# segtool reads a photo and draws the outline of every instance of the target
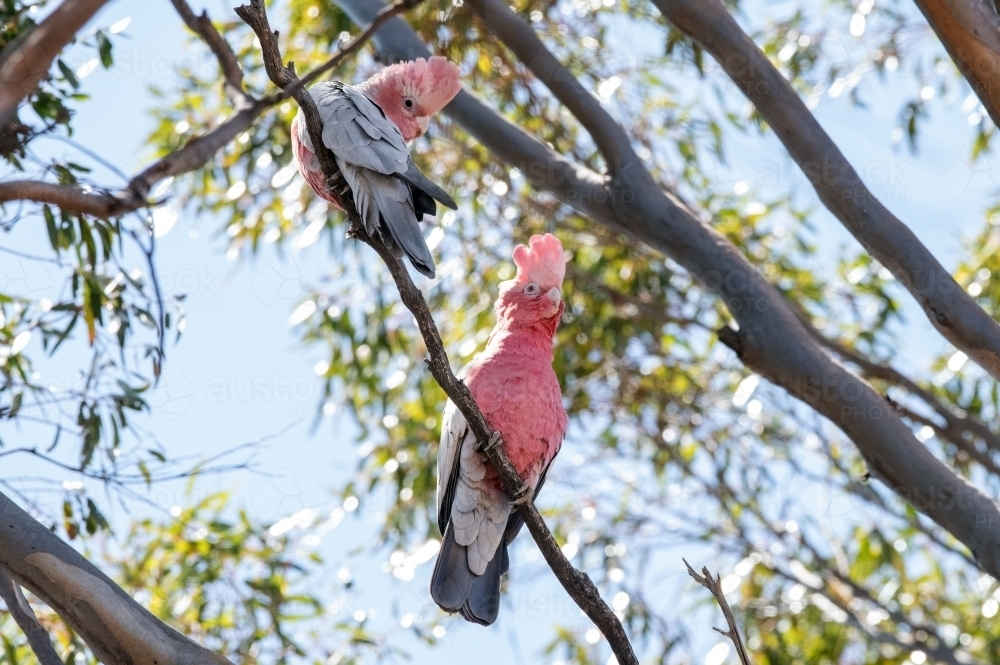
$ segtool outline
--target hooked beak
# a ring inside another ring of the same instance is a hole
[[[561,300],[561,293],[558,287],[553,287],[545,294],[548,299],[556,306],[558,306]]]
[[[416,116],[415,119],[421,131],[421,134],[426,133],[429,126],[429,116]]]

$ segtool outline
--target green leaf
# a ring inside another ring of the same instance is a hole
[[[152,481],[152,477],[147,465],[146,466],[145,462],[140,460],[138,463],[138,467],[147,484],[147,486],[151,486]]]
[[[105,69],[112,67],[113,62],[112,48],[113,49],[112,43],[103,31],[97,31],[96,36],[98,43],[98,49],[101,62]]]
[[[14,395],[11,406],[7,415],[8,418],[14,418],[17,414],[19,410],[22,403],[23,392],[19,392]]]
[[[45,220],[51,247],[58,253],[60,248],[60,235],[56,223],[55,217],[50,206],[46,203],[43,207],[43,215]]]
[[[57,61],[58,66],[65,79],[71,84],[73,88],[79,88],[79,81],[74,73],[64,62],[60,57]]]

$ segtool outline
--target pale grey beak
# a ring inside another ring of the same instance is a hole
[[[545,295],[556,305],[560,304],[561,299],[561,293],[558,287],[552,287]]]
[[[418,116],[415,118],[417,123],[420,128],[422,133],[426,132],[429,126],[429,116]]]

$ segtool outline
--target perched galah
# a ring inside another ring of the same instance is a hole
[[[356,87],[337,82],[322,82],[309,89],[322,117],[322,141],[332,152],[353,194],[356,206],[369,234],[378,233],[397,256],[407,255],[416,270],[432,278],[435,273],[434,262],[418,223],[424,216],[437,214],[434,199],[453,209],[456,203],[415,166],[406,144],[426,131],[431,116],[446,105],[459,91],[458,68],[442,56],[391,65]],[[301,111],[293,121],[291,134],[294,153],[301,173],[316,193],[329,202],[338,205],[329,190]]]
[[[565,274],[565,259],[560,241],[551,234],[531,236],[529,247],[518,245],[512,255],[518,271],[514,279],[502,282],[495,306],[497,321],[484,351],[459,373],[490,424],[501,437],[503,449],[534,498],[542,486],[548,467],[560,449],[568,423],[557,378],[552,368],[554,336],[564,309],[560,288]],[[497,618],[500,599],[500,581],[509,564],[507,549],[523,524],[494,469],[482,460],[476,446],[493,442],[477,442],[461,412],[449,401],[444,411],[437,472],[438,525],[444,537],[430,584],[433,600],[448,613],[458,611],[469,621],[489,626]]]

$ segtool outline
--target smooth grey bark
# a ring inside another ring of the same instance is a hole
[[[0,567],[0,596],[4,601],[10,614],[25,635],[32,650],[41,665],[65,665],[53,646],[49,634],[39,622],[32,609],[25,598],[20,586],[7,572],[4,568]]]
[[[558,199],[605,226],[662,251],[688,270],[705,288],[724,301],[740,328],[720,330],[720,340],[735,351],[746,365],[827,417],[852,439],[874,475],[966,545],[984,571],[1000,576],[1000,510],[995,502],[940,461],[917,440],[889,403],[865,382],[831,360],[815,342],[775,288],[764,279],[733,246],[655,182],[630,148],[615,152],[617,141],[609,140],[610,153],[603,154],[610,171],[607,177],[566,159],[494,111],[469,92],[463,91],[443,110],[503,162],[520,170],[536,188],[552,193]],[[389,21],[373,38],[386,62],[431,55],[409,26],[398,18]],[[378,0],[337,0],[357,24],[366,24],[384,5]],[[570,82],[549,88],[569,108],[586,103],[575,96]],[[585,122],[615,123],[604,111],[590,108]],[[532,58],[526,64],[543,66],[549,60]],[[566,75],[556,72],[549,78],[563,82]],[[612,137],[617,130],[607,125],[604,129]]]
[[[869,253],[891,272],[916,300],[933,326],[956,348],[964,352],[995,379],[1000,379],[1000,325],[977,304],[910,229],[879,201],[788,82],[737,23],[719,0],[652,0],[654,4],[669,21],[711,53],[739,90],[751,101],[771,127],[812,185],[823,204],[844,225]],[[1000,37],[993,33],[993,41],[1000,45]]]
[[[187,638],[150,613],[78,552],[33,518],[5,495],[0,492],[0,564],[20,585],[29,590],[62,617],[105,665],[231,665],[230,661]]]
[[[1000,26],[997,8],[980,0],[914,0],[963,75],[972,87],[996,126],[1000,126]]]

